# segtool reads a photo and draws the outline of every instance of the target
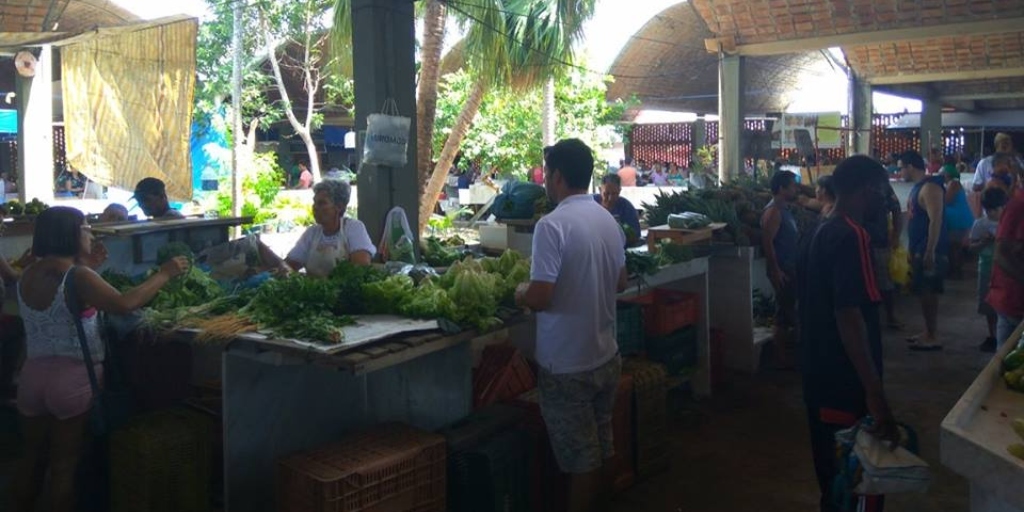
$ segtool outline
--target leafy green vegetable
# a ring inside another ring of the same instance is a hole
[[[658,272],[659,268],[659,264],[658,260],[655,256],[648,253],[638,253],[634,251],[626,251],[626,264],[627,274],[632,278],[648,275],[652,275]]]
[[[109,269],[101,272],[101,277],[109,284],[120,292],[124,293],[138,284],[130,277],[124,274]]]
[[[402,304],[407,301],[415,286],[412,278],[406,275],[397,274],[388,277],[381,281],[367,283],[363,285],[363,298],[368,313],[375,314],[385,314],[397,312]]]
[[[337,290],[337,297],[332,303],[336,306],[332,309],[336,314],[349,315],[365,314],[370,311],[364,299],[363,288],[365,284],[380,281],[387,277],[387,273],[371,266],[358,266],[346,261],[341,261],[332,271],[326,281]]]
[[[194,259],[194,255],[190,247],[186,244],[182,242],[170,242],[162,247],[157,251],[156,264],[161,265],[173,258],[181,256],[188,258],[190,262]]]
[[[173,279],[161,289],[149,306],[158,310],[166,310],[178,308],[199,306],[207,303],[224,295],[224,291],[217,282],[199,268],[192,266],[187,272],[178,277]],[[157,271],[152,269],[150,276]]]
[[[241,309],[240,313],[261,327],[283,337],[309,340],[315,342],[336,343],[342,340],[342,328],[355,322],[351,317],[334,315],[339,301],[339,289],[333,279],[320,279],[299,274],[286,279],[273,279],[266,282],[258,288],[248,305]]]
[[[462,251],[455,250],[445,246],[438,238],[430,236],[424,239],[422,246],[422,254],[424,262],[433,267],[447,267],[462,259],[464,255]]]

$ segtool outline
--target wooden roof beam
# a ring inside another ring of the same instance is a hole
[[[1024,67],[1016,67],[1012,68],[1004,68],[961,71],[948,71],[929,73],[913,73],[867,77],[863,78],[873,85],[887,85],[951,81],[980,80],[999,78],[1007,78],[1024,77]]]
[[[1024,18],[1019,16],[990,20],[966,22],[871,31],[867,31],[784,40],[762,43],[740,44],[734,46],[731,52],[724,38],[710,39],[706,40],[705,45],[709,51],[723,50],[727,53],[734,53],[747,56],[766,56],[814,51],[835,47],[851,47],[894,42],[955,36],[983,35],[1021,31],[1024,24]]]

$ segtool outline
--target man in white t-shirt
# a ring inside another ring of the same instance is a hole
[[[1014,153],[1013,139],[1009,134],[1003,133],[997,133],[994,139],[995,153],[982,159],[977,165],[972,183],[972,187],[975,192],[981,192],[992,178],[994,173],[994,162],[997,156],[1001,154],[1009,154],[1014,155],[1014,158],[1020,167],[1024,168],[1024,162]]]
[[[517,290],[517,303],[537,312],[537,339],[536,358],[539,368],[538,382],[541,409],[560,468],[571,475],[569,512],[589,512],[595,510],[611,485],[602,478],[602,463],[614,454],[612,434],[612,413],[621,371],[621,363],[615,337],[616,315],[616,293],[626,288],[624,235],[611,214],[588,194],[594,167],[593,150],[577,139],[562,140],[550,148],[545,154],[545,179],[548,196],[558,206],[536,224],[533,239],[531,281]]]

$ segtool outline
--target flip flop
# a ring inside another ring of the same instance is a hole
[[[943,345],[937,344],[924,345],[914,343],[916,344],[911,344],[908,348],[914,351],[939,351],[943,350]]]

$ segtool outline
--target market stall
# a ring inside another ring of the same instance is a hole
[[[983,370],[944,419],[941,426],[940,446],[942,463],[970,481],[971,512],[1003,512],[1024,511],[1024,495],[1019,487],[1024,480],[1024,453],[1012,454],[1010,446],[1017,445],[1018,451],[1024,452],[1024,426],[1017,427],[1021,431],[1015,432],[1014,421],[1024,421],[1024,383],[1017,378],[1016,389],[1011,389],[1005,366],[1008,354],[1019,346],[1016,342],[1024,335],[1023,323]]]

